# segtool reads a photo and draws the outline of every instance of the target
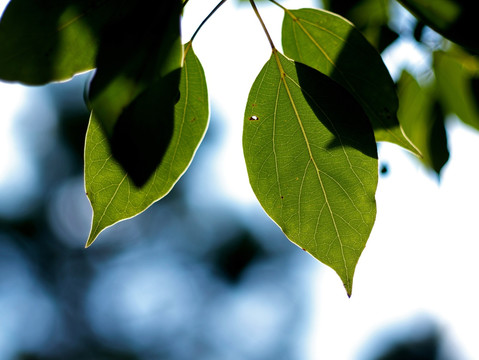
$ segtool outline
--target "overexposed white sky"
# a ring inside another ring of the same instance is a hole
[[[479,226],[477,219],[479,212],[479,165],[473,154],[479,154],[479,134],[452,119],[448,124],[451,159],[443,172],[440,184],[408,153],[393,144],[382,144],[380,148],[380,161],[387,163],[390,169],[389,175],[380,178],[377,196],[378,214],[374,229],[356,270],[353,296],[348,299],[337,274],[319,263],[310,270],[314,273],[311,285],[315,290],[311,320],[311,330],[304,342],[307,346],[307,359],[366,360],[374,340],[386,328],[400,324],[407,324],[417,318],[433,318],[439,323],[450,346],[456,350],[455,360],[479,359],[479,344],[476,338],[479,331],[479,313],[476,309],[479,299],[479,291],[476,286],[478,272]],[[214,116],[221,118],[221,152],[215,155],[214,164],[218,197],[235,206],[245,206],[245,211],[257,211],[259,206],[249,186],[242,153],[241,140],[244,108],[251,85],[272,51],[251,8],[246,4],[238,9],[236,1],[229,1],[209,21],[195,39],[194,48],[205,69]],[[12,137],[14,114],[22,105],[23,89],[16,85],[0,83],[0,190],[25,171],[20,154]],[[191,0],[186,8],[183,25],[183,40],[187,41],[198,25],[219,0]],[[424,60],[414,48],[407,44],[394,52],[389,52],[386,61],[393,75],[398,73],[397,67],[406,64],[413,67]],[[267,4],[258,6],[277,47],[281,48],[280,32],[283,13],[278,7]],[[292,8],[311,7],[315,2],[308,0],[283,0],[282,5]],[[0,11],[8,1],[0,0]]]

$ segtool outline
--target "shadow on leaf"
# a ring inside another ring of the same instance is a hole
[[[133,181],[136,186],[140,187],[145,184],[160,164],[168,148],[173,134],[174,124],[174,108],[179,96],[179,92],[170,90],[178,88],[181,71],[176,70],[152,85],[137,97],[121,114],[114,128],[111,140],[111,147],[113,155],[123,167]]]
[[[305,98],[318,118],[328,129],[331,133],[335,135],[334,139],[328,146],[330,149],[338,147],[351,147],[372,158],[377,159],[377,150],[373,130],[368,118],[359,104],[346,89],[322,73],[301,63],[295,62],[299,82]]]

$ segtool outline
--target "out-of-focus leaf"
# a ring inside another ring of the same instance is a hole
[[[180,34],[181,1],[175,0],[164,2],[126,2],[121,9],[122,15],[105,30],[97,58],[97,71],[91,83],[89,96],[95,119],[103,126],[112,148],[112,154],[124,168],[136,185],[141,186],[145,184],[162,160],[164,145],[157,145],[168,140],[168,134],[174,123],[173,109],[178,96],[179,73],[181,65],[182,53]]]
[[[350,22],[340,16],[324,11],[313,9],[285,10],[282,34],[283,49],[288,57],[312,67],[329,76],[347,89],[363,107],[373,126],[377,141],[388,141],[399,145],[418,155],[420,153],[404,134],[397,118],[398,100],[392,79],[379,54],[355,28]]]
[[[181,74],[180,89],[180,97],[174,109],[174,126],[172,136],[161,162],[148,182],[141,188],[136,187],[130,177],[112,155],[104,128],[93,113],[91,117],[86,137],[85,154],[85,187],[93,209],[92,228],[86,245],[90,246],[101,231],[117,222],[134,216],[145,210],[153,203],[166,195],[186,170],[192,160],[193,156],[203,137],[207,127],[209,112],[208,97],[204,73],[200,63],[189,44]]]
[[[354,24],[355,26],[376,49],[381,52],[400,36],[388,26],[390,17],[390,0],[331,0],[325,2],[325,9],[338,14],[346,18]]]
[[[232,284],[237,284],[241,281],[243,276],[254,262],[265,256],[265,251],[254,237],[247,232],[242,232],[215,249],[211,256],[212,265],[218,274],[220,276]]]
[[[452,51],[448,52],[438,51],[433,53],[433,65],[435,76],[442,102],[445,104],[445,110],[455,114],[465,123],[479,130],[479,115],[478,98],[474,97],[473,86],[473,80],[479,73],[479,61],[474,57],[461,51]]]
[[[398,84],[398,92],[400,103],[398,114],[399,119],[406,133],[414,142],[418,147],[423,155],[421,160],[426,166],[434,171],[439,176],[442,168],[449,159],[449,155],[446,132],[444,124],[445,119],[444,115],[432,89],[430,88],[422,88],[414,78],[414,77],[404,70]]]
[[[397,33],[388,26],[386,25],[382,25],[377,28],[377,38],[376,45],[375,45],[378,51],[378,52],[382,53],[386,48],[399,38],[399,34]]]
[[[245,112],[243,142],[244,155],[251,185],[260,203],[270,217],[275,221],[290,240],[336,271],[344,283],[347,293],[351,294],[354,270],[371,231],[376,215],[375,197],[378,175],[378,165],[375,139],[369,120],[356,100],[342,87],[328,77],[309,67],[297,62],[292,62],[274,50],[273,54],[262,70],[251,88]]]
[[[362,1],[363,0],[323,0],[323,4],[325,9],[343,16],[348,17],[353,9],[359,5]]]
[[[448,39],[474,52],[479,53],[479,40],[474,30],[474,24],[477,19],[477,3],[469,0],[397,0],[402,4],[415,16],[427,25]]]
[[[94,68],[101,34],[108,20],[114,18],[118,5],[116,1],[108,0],[66,0],[58,1],[46,0],[42,1],[34,0],[12,0],[8,5],[0,21],[0,79],[10,81],[16,81],[32,85],[38,85],[71,78],[74,74]]]
[[[426,26],[422,21],[418,21],[415,26],[414,28],[413,35],[415,39],[417,42],[421,42],[422,40],[423,30],[424,30]]]

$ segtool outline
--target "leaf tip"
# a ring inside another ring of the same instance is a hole
[[[352,294],[353,283],[354,271],[354,267],[352,271],[353,272],[346,270],[348,272],[341,274],[338,271],[338,274],[339,276],[342,281],[344,287],[346,291],[348,298],[351,298]]]
[[[85,245],[85,249],[91,246],[96,239],[98,235],[98,233],[95,233],[95,235],[92,231],[89,236]]]
[[[352,282],[350,281],[348,281],[344,283],[344,286],[346,290],[348,298],[351,298],[352,294]]]

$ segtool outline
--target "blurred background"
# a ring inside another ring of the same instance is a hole
[[[413,359],[479,359],[479,345],[476,339],[479,324],[477,279],[479,166],[474,155],[479,153],[478,132],[451,115],[445,117],[449,158],[440,174],[395,145],[380,144],[380,181],[377,194],[378,215],[375,227],[357,268],[353,296],[349,300],[335,273],[289,242],[256,202],[248,183],[241,147],[243,113],[249,88],[270,54],[270,47],[247,1],[228,1],[198,34],[193,47],[204,66],[210,94],[211,116],[210,128],[191,166],[170,194],[139,216],[106,230],[90,248],[84,249],[91,219],[91,209],[83,190],[83,143],[89,115],[82,98],[91,73],[76,76],[72,81],[35,88],[0,82],[0,359],[262,359],[356,359],[360,360]],[[399,81],[403,68],[420,79],[430,73],[431,56],[422,43],[439,44],[439,36],[424,26],[421,31],[425,38],[418,40],[418,22],[395,2],[387,2],[387,17],[374,24],[374,11],[365,16],[378,28],[367,27],[370,40],[379,48],[395,81]],[[186,41],[218,1],[190,0],[185,10],[183,34]],[[279,49],[282,10],[262,0],[258,6]],[[285,0],[280,3],[291,8],[318,6],[321,2],[309,0]],[[367,1],[341,1],[346,12]],[[0,13],[9,2],[0,1]],[[332,7],[334,0],[323,4]]]

